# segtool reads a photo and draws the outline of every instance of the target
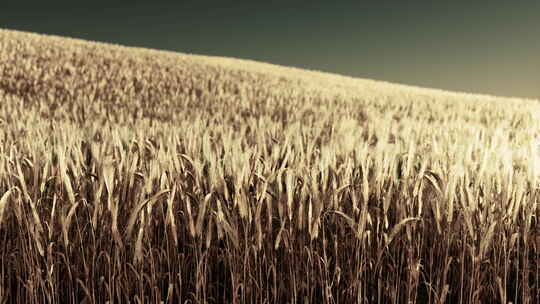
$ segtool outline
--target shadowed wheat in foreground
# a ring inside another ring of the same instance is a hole
[[[538,217],[540,154],[535,140],[540,129],[538,101],[456,93],[410,87],[235,59],[199,56],[119,46],[0,29],[0,303],[185,303],[483,303],[490,302],[537,303],[540,299],[540,236]]]

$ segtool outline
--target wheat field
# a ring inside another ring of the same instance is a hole
[[[540,303],[540,238],[538,200],[540,196],[540,101],[450,92],[387,83],[230,58],[209,57],[130,47],[0,29],[0,303]]]

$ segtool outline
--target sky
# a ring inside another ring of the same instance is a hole
[[[108,1],[97,0],[81,2],[64,0],[60,1],[26,0],[0,4],[0,28],[51,34],[126,45],[176,51],[186,53],[241,58],[359,77],[418,86],[465,92],[540,99],[540,0],[505,1],[462,0],[442,1],[397,0],[393,1],[317,1],[245,1],[241,0],[229,1]]]

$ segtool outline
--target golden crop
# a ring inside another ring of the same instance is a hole
[[[540,301],[540,237],[537,202],[540,167],[540,105],[537,100],[512,99],[417,88],[229,58],[207,57],[121,46],[6,30],[0,32],[0,303],[82,302],[197,303],[478,303],[492,302],[535,303]]]

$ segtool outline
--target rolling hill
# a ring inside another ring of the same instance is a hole
[[[50,96],[61,96],[69,100],[82,96],[94,100],[137,103],[140,99],[152,104],[200,91],[234,95],[241,91],[256,91],[254,103],[260,98],[294,89],[300,95],[315,95],[319,98],[332,98],[338,96],[349,99],[397,99],[404,96],[408,98],[456,101],[526,102],[526,100],[502,98],[486,95],[477,95],[414,87],[364,79],[359,79],[333,74],[299,69],[240,59],[204,56],[116,45],[55,36],[0,29],[0,51],[2,63],[0,88],[4,95],[20,97],[46,99]]]
[[[540,278],[534,275],[540,268],[540,212],[536,202],[540,199],[540,106],[538,100],[470,94],[408,86],[230,58],[193,55],[0,29],[0,261],[0,302],[97,303],[116,302],[173,303],[426,303],[539,302]]]

